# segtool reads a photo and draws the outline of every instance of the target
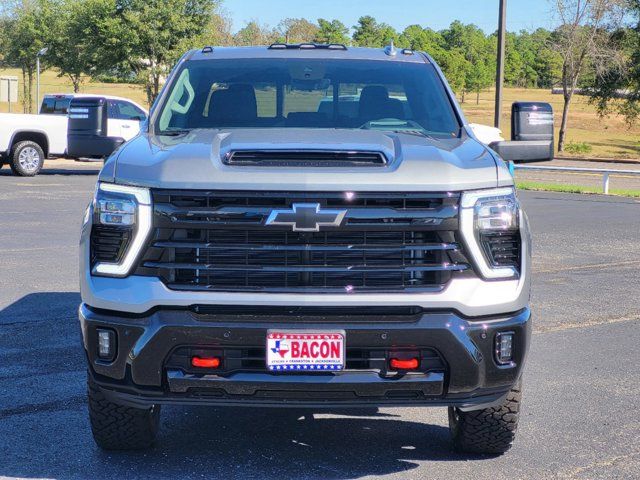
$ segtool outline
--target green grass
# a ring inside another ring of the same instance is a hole
[[[589,144],[585,142],[569,142],[566,146],[566,152],[570,154],[581,155],[585,155],[590,153],[593,151],[593,147]]]
[[[602,194],[602,188],[576,185],[552,184],[540,182],[520,181],[516,181],[517,189],[537,191],[545,191],[567,193],[592,194]],[[609,194],[614,195],[635,198],[640,198],[640,190],[614,189],[610,189]]]

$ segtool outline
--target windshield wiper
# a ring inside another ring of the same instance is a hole
[[[394,133],[399,133],[411,135],[418,136],[425,138],[434,139],[435,141],[435,138],[428,134],[420,130],[414,129],[396,129],[394,130],[390,130]]]
[[[190,130],[186,129],[177,129],[173,130],[167,130],[159,132],[159,135],[170,136],[175,136],[184,135],[190,133]]]

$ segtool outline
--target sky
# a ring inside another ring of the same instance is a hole
[[[231,15],[234,33],[252,20],[274,27],[284,18],[290,17],[295,18],[303,17],[315,21],[319,18],[332,19],[337,18],[347,26],[352,27],[361,15],[371,15],[381,22],[387,23],[401,31],[408,25],[417,24],[437,30],[445,29],[453,20],[459,20],[465,23],[473,23],[489,34],[497,29],[498,8],[499,0],[223,0],[223,8]],[[507,0],[507,27],[508,31],[533,30],[539,27],[553,28],[552,2],[548,0]]]

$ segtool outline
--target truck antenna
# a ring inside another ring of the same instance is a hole
[[[392,41],[391,39],[390,45],[386,46],[384,50],[387,55],[391,56],[395,56],[397,53],[397,51],[394,45],[393,39]]]

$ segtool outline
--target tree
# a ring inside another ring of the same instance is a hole
[[[467,25],[455,20],[447,29],[437,32],[419,25],[410,25],[398,36],[398,45],[402,48],[427,51],[439,64],[463,101],[467,93],[472,92],[478,94],[484,89],[490,87],[495,78],[495,63],[497,44],[497,34],[486,35],[475,25]],[[505,81],[508,85],[550,88],[560,77],[561,56],[554,50],[551,40],[552,32],[541,28],[531,33],[524,31],[517,33],[508,33],[505,67],[506,75]]]
[[[628,15],[636,24],[616,31],[612,36],[612,40],[623,53],[622,61],[619,66],[613,65],[601,76],[596,80],[595,91],[592,100],[596,105],[601,117],[613,111],[622,114],[630,127],[640,118],[640,0],[628,0]],[[625,99],[619,99],[621,90],[626,93]]]
[[[279,40],[285,43],[312,43],[318,32],[319,27],[316,25],[303,18],[286,18],[279,23],[278,30],[280,36]]]
[[[0,16],[0,65],[3,63],[8,46],[9,37],[8,32],[11,25],[9,18],[4,16]]]
[[[200,44],[211,45],[219,45],[228,46],[233,44],[233,36],[231,32],[232,21],[229,15],[226,11],[218,10],[211,18],[207,27],[201,37],[206,40]]]
[[[49,41],[49,50],[48,54],[50,63],[59,70],[58,77],[66,76],[72,82],[74,93],[79,92],[84,77],[96,72],[104,47],[101,43],[95,42],[96,26],[106,19],[114,15],[115,11],[115,0],[66,0],[61,4],[55,19],[56,23]]]
[[[390,45],[392,42],[397,45],[399,36],[397,31],[392,27],[386,24],[380,24],[379,33],[379,38],[380,40],[377,46],[382,47]]]
[[[589,66],[599,77],[604,71],[608,62],[615,62],[619,54],[610,42],[609,35],[605,28],[609,25],[619,23],[621,19],[619,8],[623,0],[556,0],[556,11],[561,20],[561,24],[555,33],[555,46],[562,57],[562,70],[561,79],[563,91],[564,104],[557,151],[562,152],[565,145],[570,105],[579,82]]]
[[[82,55],[87,61],[84,74],[98,75],[116,73],[116,77],[126,77],[130,79],[139,73],[138,62],[138,57],[134,57],[133,41],[129,38],[132,33],[123,18],[123,11],[116,0],[85,0],[76,12],[86,23],[82,26],[80,18],[77,23],[77,29],[69,30],[69,35],[78,35],[78,40],[81,41],[83,50]],[[54,62],[58,68],[64,68],[62,64],[65,60],[56,53],[51,51]],[[74,37],[65,40],[69,43],[60,47],[63,56],[65,48],[73,49]],[[75,0],[66,0],[70,2]]]
[[[460,77],[458,81],[459,86],[457,90],[461,95],[461,100],[464,104],[466,92],[475,92],[477,96],[477,102],[479,102],[479,93],[490,85],[493,79],[493,74],[490,67],[492,63],[492,48],[484,32],[474,25],[465,25],[458,21],[454,21],[447,30],[441,33],[446,46],[452,51],[456,51],[464,60],[452,58],[449,62],[454,61],[457,70],[456,74]]]
[[[553,47],[552,32],[543,28],[539,28],[530,35],[531,48],[534,52],[534,63],[533,68],[536,73],[536,82],[535,86],[539,88],[551,88],[561,76],[562,57]]]
[[[448,32],[447,30],[439,32],[434,31],[428,28],[424,28],[419,25],[410,25],[402,32],[398,38],[398,46],[401,48],[407,48],[418,51],[425,51],[437,62],[442,69],[452,89],[456,92],[464,94],[466,90],[468,72],[470,67],[463,50],[458,43],[451,38],[445,38]]]
[[[523,87],[527,86],[525,78],[526,64],[525,60],[520,49],[517,48],[516,41],[516,35],[512,33],[507,33],[505,41],[506,48],[505,51],[505,69],[504,78],[506,84]]]
[[[494,80],[495,68],[483,59],[471,64],[466,73],[465,82],[466,91],[472,92],[476,94],[476,104],[479,104],[480,93],[491,86]]]
[[[278,40],[278,32],[271,29],[266,25],[262,25],[255,20],[249,22],[240,30],[234,35],[234,43],[239,46],[266,45],[274,43]]]
[[[449,84],[456,93],[462,93],[463,97],[466,90],[466,82],[468,69],[470,68],[469,63],[466,59],[464,53],[458,48],[448,50],[444,50],[441,54],[440,58],[435,59],[444,71]]]
[[[432,55],[443,50],[443,45],[444,41],[441,34],[430,29],[421,27],[420,25],[410,25],[402,32],[398,38],[398,47],[419,51],[424,51]]]
[[[7,25],[9,36],[7,41],[6,62],[21,69],[23,89],[23,108],[25,113],[33,113],[33,98],[32,94],[33,84],[36,68],[36,55],[45,46],[50,34],[50,29],[55,21],[54,13],[56,8],[52,0],[26,0],[16,4],[10,15],[10,19]],[[47,63],[46,56],[42,61],[42,67],[46,69]]]
[[[114,46],[120,61],[128,65],[136,74],[145,87],[148,101],[151,105],[158,95],[161,83],[177,59],[182,55],[185,42],[198,37],[204,33],[219,5],[218,1],[210,0],[116,0],[116,8],[115,17],[120,19],[120,24],[111,26],[122,31],[119,44]]]
[[[318,43],[329,44],[341,44],[348,45],[350,42],[349,35],[349,30],[343,23],[335,19],[330,21],[320,18],[318,21],[319,28],[313,40]]]
[[[194,48],[201,48],[204,46],[228,46],[234,44],[234,38],[231,29],[232,23],[230,18],[227,13],[218,8],[210,17],[205,28],[200,34],[192,36],[186,37],[180,42],[177,52],[185,52]]]
[[[380,24],[371,16],[362,16],[358,21],[358,25],[354,26],[353,40],[356,45],[364,47],[383,47],[390,44],[392,40],[397,43],[398,35],[396,31],[390,26],[384,23]]]
[[[377,46],[379,39],[379,32],[376,20],[370,16],[362,16],[358,21],[358,25],[354,26],[353,40],[356,45],[370,47]]]
[[[8,47],[9,35],[9,31],[11,27],[10,11],[7,6],[0,6],[0,65],[2,65],[4,60],[5,55]]]

